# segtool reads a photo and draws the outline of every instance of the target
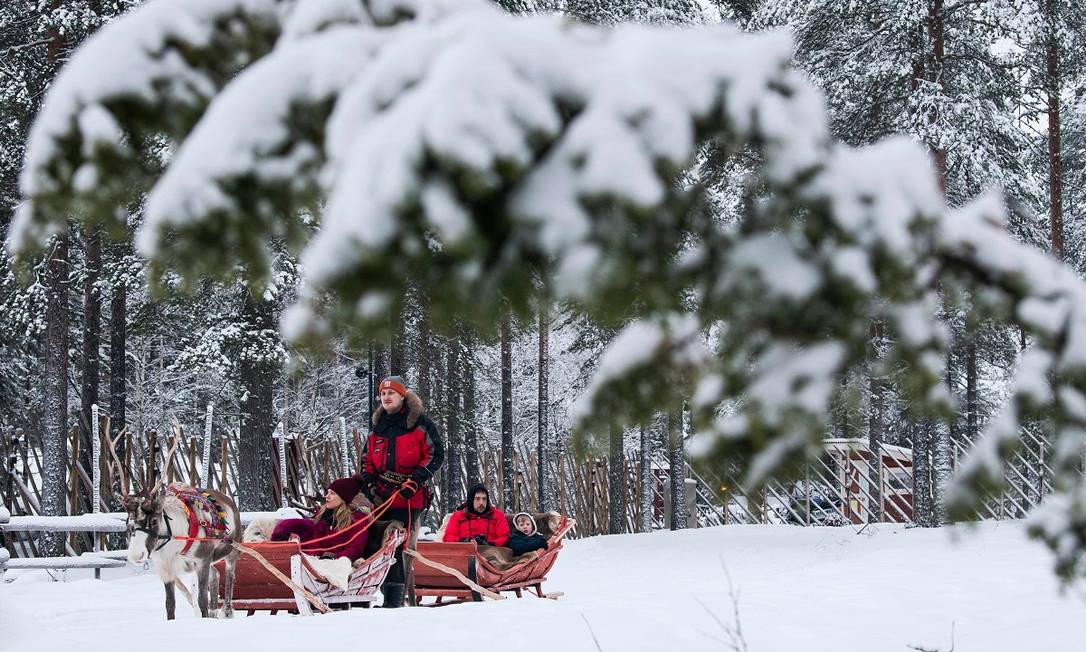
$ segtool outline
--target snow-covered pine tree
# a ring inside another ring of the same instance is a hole
[[[1035,519],[1035,533],[1053,547],[1064,577],[1080,572],[1086,543],[1086,487],[1079,469],[1086,418],[1086,285],[1056,260],[1020,244],[1006,230],[1005,208],[994,193],[948,212],[925,150],[900,137],[858,149],[831,140],[820,95],[790,64],[792,44],[783,34],[748,35],[723,27],[679,30],[628,24],[602,30],[547,16],[513,18],[484,3],[400,0],[362,6],[345,27],[335,27],[329,3],[299,3],[326,18],[323,31],[305,36],[281,28],[273,2],[196,4],[157,0],[100,33],[133,64],[105,85],[93,40],[69,64],[69,70],[95,66],[97,88],[80,88],[78,74],[56,82],[33,134],[12,247],[26,252],[60,230],[74,206],[95,206],[83,223],[107,223],[114,192],[142,172],[114,153],[140,144],[128,136],[136,126],[183,141],[161,177],[143,176],[152,190],[140,248],[159,266],[177,269],[191,280],[203,273],[225,274],[239,261],[258,270],[270,244],[284,235],[303,245],[303,294],[284,325],[296,342],[325,340],[340,327],[383,327],[410,282],[431,296],[435,328],[447,329],[454,314],[493,329],[504,306],[529,316],[539,293],[574,302],[604,322],[630,308],[629,287],[638,287],[637,316],[606,349],[585,399],[582,427],[597,430],[647,422],[659,407],[693,400],[697,452],[714,463],[739,453],[749,460],[747,481],[756,485],[817,449],[840,377],[864,363],[871,318],[885,320],[902,395],[915,418],[947,418],[951,411],[943,378],[948,342],[934,281],[970,287],[981,311],[1022,326],[1036,342],[1023,358],[1009,403],[960,474],[953,507],[970,507],[1001,480],[1001,461],[1015,451],[1021,419],[1044,414],[1056,431],[1056,495]],[[755,152],[758,200],[750,203],[739,232],[722,236],[712,249],[687,249],[692,220],[687,189],[677,182],[710,138]],[[145,48],[181,16],[188,18],[185,34],[173,34],[166,48],[195,34],[210,57],[167,72]],[[174,97],[177,85],[145,83],[155,79],[186,79],[207,91],[199,100],[184,96],[196,126],[191,133],[146,110]],[[327,196],[316,236],[290,226],[294,209]],[[216,86],[202,65],[261,57],[258,62]],[[721,323],[732,333],[712,355],[702,344],[702,330]],[[270,52],[252,47],[253,34],[289,34]],[[261,16],[261,31],[243,17],[221,28],[219,18],[234,10]],[[742,394],[746,400],[725,418],[716,416],[726,398]],[[94,175],[102,192],[76,182]]]

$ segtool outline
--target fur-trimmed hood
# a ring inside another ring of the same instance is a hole
[[[511,531],[521,532],[516,526],[517,520],[522,516],[527,517],[532,525],[532,531],[525,536],[531,536],[539,533],[539,529],[534,517],[529,512],[519,512],[513,515],[511,523],[512,524]]]
[[[421,400],[413,391],[408,391],[403,403],[403,408],[401,408],[401,413],[405,412],[405,422],[408,429],[412,429],[417,425],[419,418],[423,412],[423,405]],[[386,413],[385,409],[379,404],[372,416],[372,424],[375,428]]]

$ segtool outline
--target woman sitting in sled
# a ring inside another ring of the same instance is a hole
[[[313,554],[322,551],[321,558],[346,558],[352,562],[362,558],[369,533],[362,527],[350,529],[353,524],[367,516],[363,513],[354,509],[349,505],[359,493],[359,485],[351,478],[341,478],[330,483],[325,496],[326,502],[312,519],[306,518],[285,519],[276,525],[271,537],[271,541],[285,541],[295,537],[302,542],[301,551]],[[306,543],[316,539],[323,539],[312,544]],[[322,538],[329,535],[334,535],[327,539]]]

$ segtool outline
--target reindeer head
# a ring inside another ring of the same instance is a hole
[[[161,531],[166,493],[160,478],[150,490],[143,489],[132,495],[127,494],[124,467],[116,453],[114,440],[109,440],[110,452],[115,462],[120,482],[120,491],[119,500],[127,514],[126,524],[128,543],[128,560],[133,563],[141,563],[149,558],[150,554],[167,543],[163,538],[170,536]],[[166,457],[168,464],[176,447],[176,441]]]
[[[165,490],[160,480],[152,489],[141,491],[133,495],[122,495],[121,501],[127,513],[128,558],[131,563],[141,563],[147,559],[153,551],[166,542],[159,539],[170,536],[162,531],[162,522],[165,499]]]

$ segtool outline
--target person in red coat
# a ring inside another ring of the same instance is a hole
[[[380,506],[391,500],[381,519],[396,520],[415,530],[431,501],[429,483],[444,461],[444,447],[436,426],[424,413],[421,399],[407,388],[402,377],[391,376],[381,381],[379,388],[380,405],[372,416],[373,431],[368,435],[361,472],[353,477],[375,505]],[[382,586],[384,608],[402,607],[404,600],[404,560],[401,546],[396,553],[396,562],[390,569]]]
[[[474,540],[481,545],[506,546],[508,542],[510,533],[506,516],[501,510],[490,504],[489,492],[483,484],[476,484],[469,489],[465,503],[449,518],[443,538],[443,542],[457,542]]]
[[[317,553],[323,558],[346,558],[353,562],[363,557],[369,533],[360,527],[351,529],[351,525],[367,516],[361,512],[353,509],[349,505],[359,492],[358,484],[352,478],[342,478],[331,482],[326,492],[326,502],[312,518],[285,519],[277,524],[271,536],[271,541],[285,541],[295,537],[302,542],[301,551],[311,554]],[[327,539],[321,539],[329,535],[334,535]],[[317,539],[323,540],[308,543]]]

